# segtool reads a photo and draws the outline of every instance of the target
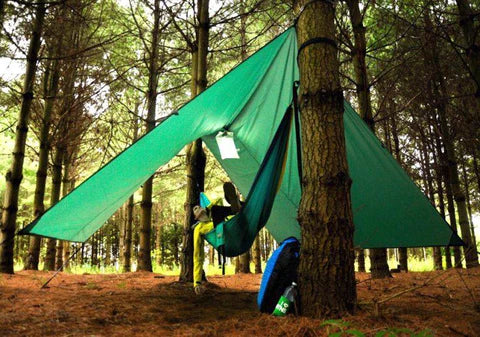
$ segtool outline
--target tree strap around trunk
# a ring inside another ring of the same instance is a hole
[[[298,61],[298,57],[303,49],[311,45],[321,43],[330,45],[336,49],[337,49],[337,44],[335,40],[329,38],[323,37],[314,37],[316,38],[312,38],[302,43],[298,49],[297,56],[297,63]]]

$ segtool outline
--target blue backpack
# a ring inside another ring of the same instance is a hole
[[[276,304],[286,288],[291,285],[291,283],[297,281],[297,271],[299,260],[300,243],[296,238],[292,237],[284,240],[280,245],[273,253],[266,265],[257,299],[257,303],[260,310],[262,312],[271,314],[274,310]]]

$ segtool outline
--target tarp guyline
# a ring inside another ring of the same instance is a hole
[[[103,167],[35,221],[22,230],[20,234],[31,234],[71,241],[84,242],[161,166],[165,164],[187,144],[201,137],[243,195],[247,195],[262,161],[286,110],[292,101],[292,87],[294,82],[299,80],[297,61],[297,43],[295,29],[291,27],[239,65],[182,108]],[[356,246],[364,248],[462,245],[461,241],[386,149],[382,145],[348,103],[345,103],[344,123],[349,171],[353,182],[351,192],[355,226],[354,241]],[[289,141],[285,172],[281,187],[275,199],[267,227],[278,242],[292,236],[300,239],[300,229],[296,219],[301,193],[297,162],[296,131],[293,127]],[[216,134],[223,129],[233,132],[240,159],[221,159],[215,139]]]

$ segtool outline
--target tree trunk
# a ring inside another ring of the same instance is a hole
[[[173,251],[174,261],[177,266],[179,265],[179,244],[178,235],[176,234],[178,230],[178,226],[176,222],[173,223],[174,230],[175,236],[174,234],[173,247]]]
[[[272,240],[271,236],[267,230],[265,230],[263,231],[264,235],[264,261],[266,262],[268,259],[270,255],[272,248]]]
[[[457,232],[457,227],[454,202],[450,179],[450,175],[448,171],[447,164],[444,164],[444,171],[445,187],[447,198],[447,208],[449,215],[449,222],[451,227],[456,234]],[[460,249],[458,247],[454,247],[454,266],[461,268],[462,266],[462,262]],[[450,251],[450,246],[446,248]]]
[[[45,2],[38,0],[36,6],[35,17],[27,57],[27,63],[23,91],[21,107],[19,113],[13,152],[13,160],[10,168],[6,174],[6,187],[4,196],[2,216],[0,226],[0,272],[13,274],[13,267],[14,263],[13,259],[14,241],[20,184],[23,177],[23,167],[27,137],[31,106],[34,96],[33,91],[34,87],[38,56],[41,43],[41,38],[46,8]]]
[[[71,150],[65,153],[64,158],[64,169],[63,178],[62,195],[62,199],[73,189],[73,185],[71,177],[72,166],[72,162],[75,151]],[[63,249],[62,264],[60,265],[57,264],[57,269],[65,263],[64,271],[70,268],[69,260],[71,252],[71,245],[69,241],[58,241],[63,245]],[[58,255],[57,258],[58,260]]]
[[[365,262],[365,250],[363,249],[356,249],[357,253],[357,260],[358,268],[358,272],[364,272],[366,271]]]
[[[391,277],[387,260],[387,249],[369,249],[369,256],[371,263],[371,267],[370,271],[372,279],[377,279]]]
[[[251,258],[250,251],[247,251],[247,252],[243,254],[238,257],[239,263],[238,273],[251,273],[250,266],[250,262]]]
[[[97,231],[91,238],[91,265],[92,267],[96,265],[97,265],[98,249],[98,236],[99,232]]]
[[[312,39],[322,37],[327,42],[310,45],[301,50],[298,61],[301,81],[299,101],[301,105],[302,138],[303,142],[302,155],[303,172],[302,183],[302,195],[298,213],[299,222],[302,230],[302,245],[298,272],[302,314],[311,317],[338,316],[348,312],[353,313],[356,305],[356,288],[354,272],[353,221],[350,194],[351,181],[348,172],[343,121],[343,94],[340,85],[334,22],[335,12],[334,6],[328,2],[312,2],[305,0],[296,2],[297,11],[308,3],[300,16],[296,27],[299,46]]]
[[[472,211],[470,197],[470,186],[468,176],[467,174],[465,161],[462,161],[462,173],[465,191],[467,209],[468,211],[468,215],[470,227],[471,232],[472,242],[475,247],[477,243],[476,238],[474,225],[472,217]]]
[[[426,136],[421,129],[422,141],[422,149],[424,154],[425,162],[425,167],[424,169],[425,173],[425,177],[428,188],[428,197],[433,206],[435,207],[435,200],[433,184],[433,178],[431,172],[430,162],[430,158],[427,150],[427,146],[426,142],[427,142]],[[434,267],[435,270],[443,270],[442,260],[442,256],[440,247],[433,247],[433,251]],[[431,133],[429,136],[431,137]]]
[[[204,190],[204,182],[206,161],[206,157],[202,147],[202,140],[198,139],[188,146],[186,151],[187,181],[187,187],[186,200],[184,205],[185,209],[185,215],[183,245],[183,257],[181,262],[180,281],[189,282],[193,282],[193,231],[190,229],[195,221],[193,214],[193,207],[199,204],[199,193]],[[192,98],[204,91],[207,86],[207,60],[209,37],[209,29],[210,25],[209,18],[209,0],[198,0],[197,4],[198,12],[198,37],[197,39],[198,49],[192,51],[192,83]]]
[[[156,262],[158,266],[162,266],[164,263],[164,253],[163,234],[163,225],[159,224],[158,223],[157,229],[156,248]]]
[[[398,163],[402,166],[402,159],[400,149],[400,143],[398,133],[397,123],[397,119],[395,113],[391,117],[391,136],[392,134],[394,149],[393,147],[395,157]],[[400,270],[407,272],[409,271],[408,264],[408,249],[405,247],[401,247],[398,249]],[[389,101],[393,103],[393,99]]]
[[[68,242],[60,241],[62,240],[57,240],[56,245],[56,258],[55,269],[60,269],[65,261],[68,259],[70,253],[69,248]],[[68,177],[70,173],[69,170],[70,170],[69,155],[66,150],[62,148],[63,154],[62,159],[64,166],[63,172],[62,187],[62,198],[67,194],[68,194],[70,186],[69,185],[69,179]],[[66,258],[65,256],[66,252],[64,250],[65,245],[67,246],[68,254]],[[61,173],[61,166],[60,171]],[[59,151],[59,149],[56,150]]]
[[[134,205],[134,194],[128,200],[125,206],[126,211],[125,216],[122,220],[121,232],[120,239],[120,254],[121,268],[122,272],[131,272],[131,262],[132,240],[133,217]],[[135,117],[134,115],[132,130],[133,130],[132,143],[135,143],[138,137],[138,114],[139,102],[136,102],[134,112],[135,110]]]
[[[255,239],[252,250],[253,252],[254,269],[254,273],[257,274],[261,274],[262,272],[261,259],[261,249],[260,236],[260,232]]]
[[[441,141],[438,134],[435,132],[435,146],[436,152],[434,156],[434,162],[436,173],[436,181],[437,185],[438,197],[437,198],[439,202],[438,206],[442,217],[444,219],[446,218],[445,211],[444,193],[443,182],[443,171],[442,162]],[[445,253],[446,267],[447,269],[452,267],[450,250],[449,247],[445,247]],[[440,161],[436,159],[439,157]]]
[[[360,115],[367,124],[371,130],[375,133],[375,125],[372,113],[369,84],[365,59],[366,57],[366,41],[365,34],[366,30],[363,24],[363,17],[360,12],[358,0],[347,0],[347,4],[349,8],[350,18],[354,35],[354,42],[353,59],[357,94],[358,98]],[[370,255],[372,275],[373,278],[380,278],[391,277],[386,259],[387,255],[385,249],[370,249]]]
[[[59,201],[60,197],[62,178],[62,164],[64,153],[64,149],[61,147],[56,147],[55,153],[53,161],[52,174],[52,183],[51,196],[50,207],[52,207]],[[56,266],[55,262],[56,262],[56,239],[47,239],[47,249],[45,258],[44,269],[45,271],[49,271],[54,270]]]
[[[108,267],[111,263],[111,230],[114,224],[115,224],[112,218],[110,220],[104,228],[104,233],[103,237],[105,240],[105,249],[104,254],[101,255],[105,257],[104,258],[103,263],[105,267]]]
[[[0,27],[4,27],[3,26],[5,15],[5,9],[6,1],[8,0],[0,0]],[[0,40],[3,39],[3,32],[4,31],[0,30]]]
[[[408,272],[408,251],[406,247],[401,247],[398,249],[399,255],[399,260],[400,270],[407,272]]]
[[[467,269],[478,266],[478,258],[475,245],[473,244],[469,226],[467,210],[465,200],[465,196],[460,186],[458,168],[458,164],[456,160],[453,143],[449,134],[446,117],[443,113],[439,113],[440,121],[440,126],[443,137],[447,159],[448,176],[451,184],[451,191],[457,207],[459,221],[462,237],[466,245],[464,249],[465,260]],[[455,263],[457,267],[461,267],[461,262],[456,259]]]
[[[480,100],[480,46],[477,41],[478,27],[475,27],[475,22],[478,18],[478,13],[474,13],[470,5],[468,0],[456,0],[457,6],[460,16],[459,23],[463,33],[466,43],[466,51],[467,61],[470,69],[470,74],[476,85],[476,91],[475,96],[478,104]],[[480,117],[478,110],[477,112],[477,117]]]
[[[240,3],[239,14],[240,12],[240,36],[241,42],[240,53],[240,57],[242,61],[246,60],[248,56],[247,51],[247,43],[246,32],[247,28],[246,23],[247,16],[245,14],[245,4],[243,0],[241,0]],[[246,252],[238,257],[238,268],[236,267],[236,273],[250,273],[250,264],[251,256],[250,252]]]
[[[34,210],[34,218],[37,218],[43,214],[45,210],[44,200],[48,166],[48,158],[50,150],[50,137],[49,135],[53,109],[58,90],[59,74],[59,62],[56,60],[48,63],[45,73],[44,85],[45,87],[45,104],[41,130],[39,139],[40,143],[38,166],[36,174],[36,181],[33,206]],[[38,270],[39,258],[41,243],[41,237],[37,236],[30,236],[28,255],[25,267],[28,270]],[[51,57],[58,53],[50,53]]]
[[[158,44],[160,21],[160,0],[155,0],[154,5],[154,26],[151,34],[152,36],[149,64],[149,77],[147,97],[147,110],[146,133],[150,132],[155,126],[156,107],[158,78]],[[141,213],[140,235],[138,265],[137,271],[152,271],[151,250],[151,238],[152,202],[153,180],[153,175],[144,183],[142,192]]]
[[[429,48],[432,65],[432,78],[434,83],[433,87],[436,105],[438,114],[440,129],[445,150],[445,154],[447,162],[448,178],[457,208],[459,219],[459,223],[462,234],[462,238],[466,244],[464,251],[467,268],[478,266],[478,258],[476,248],[473,244],[468,223],[468,218],[464,194],[460,187],[459,179],[458,166],[452,137],[449,128],[449,123],[447,115],[447,105],[446,98],[448,95],[447,87],[443,76],[440,70],[441,68],[436,46],[436,35],[427,33],[427,40],[430,43]],[[430,18],[427,14],[425,17],[425,23],[428,28],[432,26]],[[456,257],[455,265],[460,268],[460,262]],[[462,0],[458,0],[457,3],[466,3]]]
[[[132,195],[128,200],[128,202],[126,206],[127,210],[126,215],[126,219],[124,219],[124,226],[123,236],[124,234],[123,244],[121,248],[122,260],[122,272],[131,272],[131,261],[132,239],[133,212],[134,208],[134,196]]]
[[[475,175],[477,182],[477,186],[479,193],[480,191],[480,173],[477,156],[477,150],[476,152],[474,148],[473,159],[473,167]]]

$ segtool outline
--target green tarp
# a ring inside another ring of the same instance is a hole
[[[181,109],[107,164],[34,222],[22,230],[20,234],[33,234],[65,240],[84,242],[161,166],[165,164],[187,144],[201,137],[242,193],[247,195],[256,174],[281,120],[292,99],[292,86],[299,76],[296,58],[297,50],[295,29],[291,28],[272,41],[234,69]],[[451,230],[435,209],[350,106],[345,103],[345,128],[349,168],[352,181],[352,199],[355,228],[355,245],[364,248],[461,245],[462,241]],[[278,242],[290,236],[300,237],[300,229],[296,220],[297,210],[301,194],[297,167],[296,138],[293,134],[290,139],[286,170],[281,188],[276,197],[267,227]],[[221,159],[215,139],[217,132],[226,129],[233,132],[240,159]]]

